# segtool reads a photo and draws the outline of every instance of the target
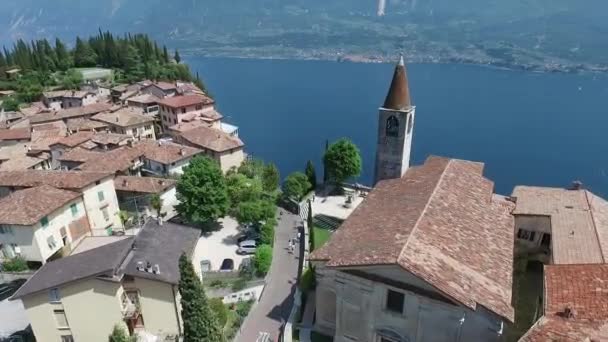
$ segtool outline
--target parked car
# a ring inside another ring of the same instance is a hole
[[[257,231],[253,230],[249,230],[237,237],[237,242],[239,245],[244,241],[250,240],[254,240],[256,243],[260,241],[261,237],[261,236]]]
[[[254,240],[246,240],[239,243],[239,247],[237,250],[237,254],[243,255],[250,254],[254,254],[256,250],[257,244]]]
[[[229,272],[234,270],[234,260],[229,258],[227,258],[223,260],[221,265],[220,268],[220,272]]]

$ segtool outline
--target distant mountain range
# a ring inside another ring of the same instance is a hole
[[[145,32],[173,47],[177,47],[190,53],[225,56],[348,59],[368,61],[389,59],[401,51],[411,61],[482,63],[508,67],[550,70],[602,69],[608,66],[608,20],[604,17],[608,10],[608,0],[386,0],[386,16],[377,17],[377,0],[96,0],[3,0],[0,9],[0,43],[9,44],[17,38],[61,37],[71,39],[76,35],[86,35],[101,29],[116,32]]]

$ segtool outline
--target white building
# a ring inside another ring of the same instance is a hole
[[[100,113],[92,117],[92,120],[103,122],[109,126],[112,133],[129,135],[137,139],[150,139],[155,140],[154,119],[153,117],[137,113],[127,109],[121,109],[114,112]]]
[[[11,258],[19,255],[28,261],[45,263],[50,257],[61,257],[61,250],[65,253],[69,252],[73,243],[91,232],[81,193],[59,189],[46,185],[20,190],[0,199],[0,242],[3,258]]]
[[[97,94],[92,91],[81,91],[62,90],[58,91],[43,92],[43,102],[46,107],[57,111],[63,109],[86,106],[97,102]]]
[[[179,174],[183,173],[182,169],[189,164],[191,159],[198,155],[204,154],[202,150],[189,146],[182,145],[171,142],[166,142],[160,141],[154,142],[144,141],[134,145],[134,148],[138,149],[144,153],[144,164],[142,170],[145,174],[156,176],[166,176]]]
[[[173,217],[177,214],[175,207],[178,203],[176,195],[176,180],[163,178],[130,176],[117,176],[114,181],[118,199],[121,209],[133,214],[140,216],[151,217],[157,217],[158,215],[151,202],[154,195],[158,195],[162,203],[160,214],[166,220]]]
[[[228,134],[221,130],[204,126],[199,127],[183,132],[176,136],[175,140],[179,143],[191,146],[203,150],[204,154],[218,162],[224,174],[232,168],[237,168],[241,165],[245,158],[244,148],[244,144],[238,137]]]
[[[113,178],[115,174],[107,172],[52,171],[48,170],[24,170],[22,171],[12,171],[0,172],[0,196],[5,196],[12,192],[41,185],[48,185],[57,188],[81,193],[93,235],[108,235],[112,229],[122,229],[122,224],[118,215],[119,209]]]

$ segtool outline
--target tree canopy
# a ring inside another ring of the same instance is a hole
[[[283,191],[284,195],[288,197],[298,201],[308,192],[311,187],[310,183],[307,176],[301,172],[294,172],[287,176],[283,184]]]
[[[183,342],[223,342],[224,338],[220,324],[215,313],[211,308],[200,280],[194,270],[192,263],[185,254],[182,254],[179,260],[180,278],[178,286],[181,297],[181,314],[183,322]]]
[[[274,217],[276,209],[276,206],[272,202],[265,200],[259,200],[246,201],[239,204],[236,210],[236,218],[239,223],[244,225],[257,223],[261,221]]]
[[[125,325],[120,323],[115,325],[111,334],[108,339],[109,342],[136,342],[137,339],[136,336],[129,336],[124,326]]]
[[[262,181],[264,190],[269,192],[274,191],[278,189],[280,180],[280,176],[279,171],[275,164],[269,163],[264,166],[262,174]]]
[[[329,180],[330,180],[336,183],[341,183],[352,177],[359,176],[362,168],[362,162],[360,152],[354,143],[347,139],[343,138],[331,144],[325,152],[323,160]]]
[[[177,197],[180,202],[177,207],[177,211],[185,218],[192,223],[204,226],[206,224],[214,221],[227,214],[228,210],[229,200],[226,183],[225,179],[219,166],[216,162],[209,158],[200,156],[192,159],[187,167],[183,168],[184,173],[179,179],[176,187],[177,193]]]

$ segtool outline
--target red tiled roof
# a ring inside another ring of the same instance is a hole
[[[137,159],[143,156],[143,152],[136,149],[125,146],[117,149],[99,154],[98,157],[90,159],[77,167],[78,170],[86,171],[107,172],[117,172],[126,170],[133,166]]]
[[[39,123],[55,121],[72,118],[87,116],[91,116],[98,113],[109,110],[113,105],[106,103],[95,103],[86,106],[70,108],[61,110],[56,112],[42,113],[34,115],[30,117],[30,121],[32,124]]]
[[[448,297],[474,310],[477,303],[513,322],[514,313],[511,303],[514,225],[513,217],[510,213],[514,205],[493,193],[493,183],[482,176],[483,164],[474,162],[429,156],[424,165],[410,168],[402,178],[381,181],[370,193],[365,201],[357,208],[334,234],[328,243],[311,254],[310,260],[326,260],[327,267],[349,267],[392,264],[397,264],[429,284]]]
[[[80,162],[84,163],[85,162],[97,158],[101,156],[103,152],[91,151],[80,147],[76,147],[64,153],[56,160],[63,161]]]
[[[83,132],[78,132],[67,136],[62,138],[52,145],[55,145],[60,144],[69,147],[74,147],[79,145],[89,140],[90,140],[93,135],[93,132],[89,131],[81,131]]]
[[[173,83],[161,81],[153,83],[152,84],[163,90],[172,90],[177,89],[176,85]]]
[[[0,186],[11,187],[33,187],[41,185],[48,185],[62,189],[72,189],[76,190],[81,189],[97,181],[99,181],[112,175],[106,172],[90,172],[68,171],[40,170],[23,170],[21,171],[4,171],[0,172]]]
[[[29,128],[15,128],[13,129],[1,129],[0,132],[0,141],[19,140],[29,140],[31,137],[31,133]]]
[[[131,111],[131,110],[122,109],[114,112],[100,113],[92,117],[93,120],[100,121],[108,124],[113,126],[128,127],[135,125],[143,125],[154,121],[154,118],[152,116],[148,116]]]
[[[608,264],[588,264],[584,265],[545,265],[545,312],[543,317],[522,337],[520,341],[531,342],[561,341],[608,341]],[[570,309],[572,316],[566,315],[566,308]]]
[[[198,105],[198,104],[202,105],[206,105],[213,104],[214,100],[206,96],[202,95],[185,95],[183,96],[178,96],[170,97],[160,100],[158,103],[165,106],[173,108],[179,108],[189,106]]]
[[[0,199],[0,224],[23,225],[32,225],[36,223],[46,216],[73,200],[82,196],[80,193],[58,189],[47,185],[42,185],[37,187],[20,190]]]
[[[136,144],[134,148],[138,149],[144,153],[145,158],[164,164],[170,164],[193,156],[203,152],[196,148],[170,142],[163,142],[143,141]]]
[[[114,181],[116,190],[119,191],[146,193],[158,194],[176,185],[176,180],[170,179],[149,177],[129,176],[117,176]]]
[[[233,149],[241,148],[244,144],[240,139],[217,129],[204,126],[199,126],[193,129],[181,132],[179,134],[182,138],[194,145],[203,149],[209,150],[217,152],[222,152]]]

